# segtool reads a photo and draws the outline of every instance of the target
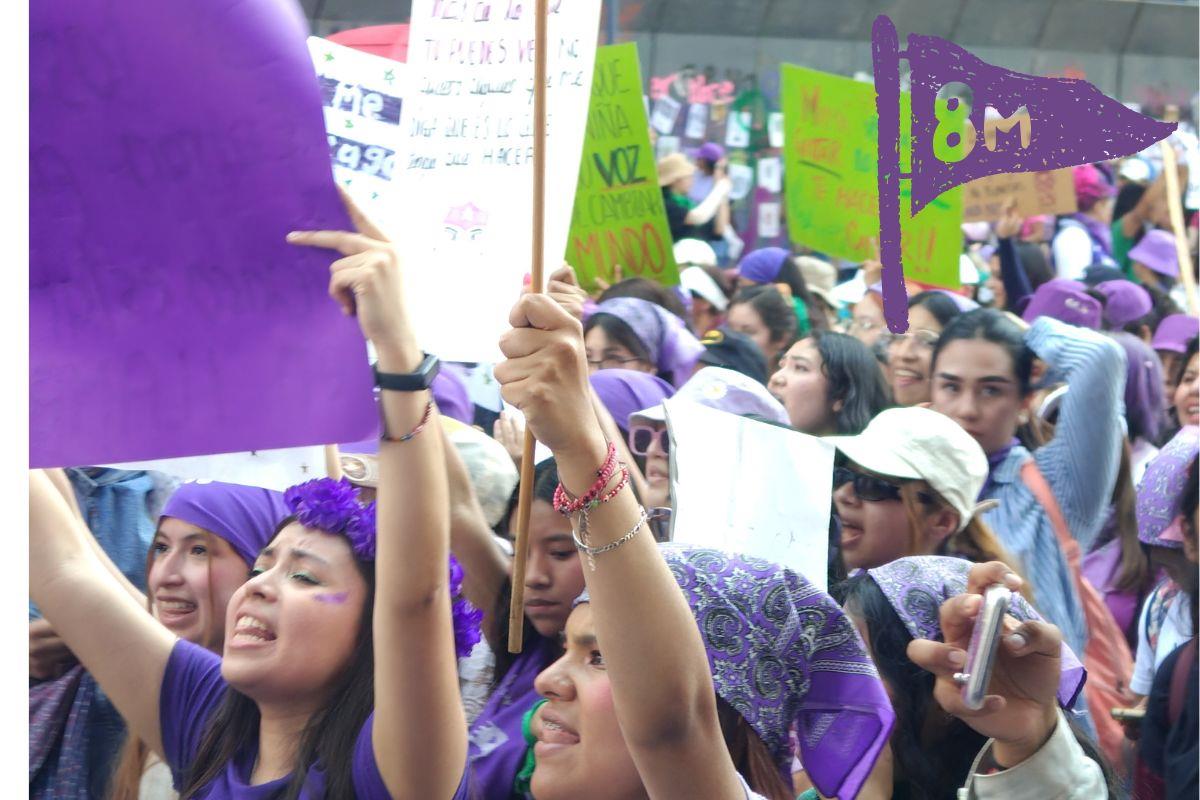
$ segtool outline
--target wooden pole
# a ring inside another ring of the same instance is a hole
[[[543,291],[544,210],[545,202],[547,44],[547,0],[536,0],[535,9],[533,143],[534,154],[533,172],[531,292]],[[524,600],[525,569],[528,549],[528,531],[534,479],[534,436],[528,424],[525,430],[520,473],[517,518],[518,522],[512,573],[512,586],[509,623],[508,647],[509,653],[520,653],[523,647]]]
[[[1186,232],[1181,203],[1176,156],[1172,143],[1167,138],[1160,141],[1169,215],[1173,231],[1181,279],[1183,283],[1189,313],[1193,316],[1198,316],[1195,276],[1192,271],[1192,263],[1186,237]],[[1178,121],[1178,109],[1174,106],[1167,106],[1163,119],[1168,122]]]

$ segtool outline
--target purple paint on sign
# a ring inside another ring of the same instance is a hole
[[[361,439],[375,426],[369,367],[355,321],[344,318],[326,295],[330,252],[286,245],[289,230],[349,228],[332,180],[320,91],[305,43],[306,23],[294,1],[164,3],[153,0],[81,0],[70,3],[35,3],[30,10],[30,460],[33,467],[61,466],[298,446]]]
[[[344,604],[348,597],[348,592],[338,592],[340,593],[328,594],[319,594],[315,595],[315,599],[320,602],[334,604]]]
[[[1132,155],[1169,135],[1177,125],[1150,119],[1107,97],[1087,81],[1033,76],[986,64],[962,48],[938,37],[909,34],[906,49],[900,50],[896,28],[887,16],[879,15],[872,26],[872,52],[879,119],[878,176],[880,219],[880,244],[885,317],[892,332],[907,330],[907,300],[901,265],[899,179],[911,178],[913,215],[946,191],[979,178],[996,174],[1050,170]],[[912,172],[902,175],[899,165],[899,61],[900,57],[909,61],[912,98]],[[964,84],[973,95],[969,113],[961,101],[938,100],[939,92],[951,84]]]

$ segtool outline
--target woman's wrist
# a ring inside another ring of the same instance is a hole
[[[607,456],[608,443],[597,425],[587,425],[581,432],[577,441],[554,448],[554,454],[558,473],[563,487],[573,495],[581,495],[595,482],[597,470],[601,468]]]
[[[423,359],[423,353],[417,345],[414,336],[399,337],[383,342],[373,342],[377,357],[377,367],[380,372],[396,374],[407,374],[417,370]]]
[[[1044,708],[1044,712],[1037,725],[1023,735],[1015,738],[995,739],[992,750],[992,756],[995,762],[1004,769],[1010,769],[1029,759],[1042,748],[1055,732],[1058,722],[1057,709],[1053,704]]]

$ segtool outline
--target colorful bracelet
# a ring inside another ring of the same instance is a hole
[[[427,403],[422,417],[418,424],[409,432],[398,437],[393,437],[388,434],[386,428],[386,420],[384,420],[383,431],[380,437],[381,441],[405,443],[420,434],[430,419],[434,406],[432,398]]]
[[[553,506],[557,511],[565,516],[577,513],[594,502],[603,491],[611,479],[618,465],[615,445],[610,442],[608,446],[606,458],[603,464],[597,471],[597,481],[581,496],[577,498],[570,494],[560,482],[556,488],[553,499]]]
[[[586,512],[582,515],[581,526],[582,539],[573,532],[573,539],[576,547],[586,555],[590,571],[595,571],[594,557],[614,550],[632,540],[647,522],[648,518],[644,508],[639,508],[639,518],[633,527],[621,537],[607,544],[597,547],[592,547],[586,540]]]

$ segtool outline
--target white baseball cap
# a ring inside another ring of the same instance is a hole
[[[673,255],[678,265],[707,266],[718,266],[718,258],[713,248],[705,241],[693,238],[686,238],[673,243]]]
[[[860,435],[824,437],[843,454],[862,467],[884,476],[925,481],[959,514],[959,532],[964,528],[975,514],[989,506],[976,502],[988,474],[987,458],[979,444],[954,421],[941,413],[921,407],[904,407],[884,410],[875,417]]]
[[[680,272],[680,284],[684,291],[693,293],[707,301],[718,311],[723,312],[728,306],[728,299],[711,276],[699,266],[689,266]]]

